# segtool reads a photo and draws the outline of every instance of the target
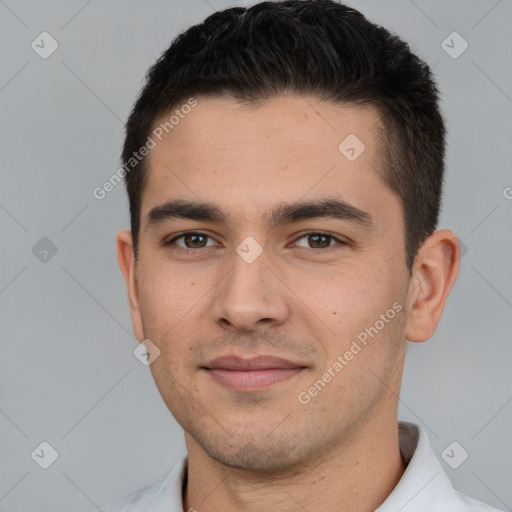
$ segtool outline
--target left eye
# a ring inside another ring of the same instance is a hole
[[[294,243],[300,247],[304,247],[318,249],[330,247],[337,244],[336,243],[344,245],[346,243],[341,240],[333,236],[328,234],[318,233],[310,233],[302,236]],[[305,244],[297,243],[301,240],[306,240]]]

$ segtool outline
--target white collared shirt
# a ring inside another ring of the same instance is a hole
[[[432,449],[426,432],[423,428],[412,423],[399,421],[398,426],[400,451],[403,459],[407,466],[405,472],[395,488],[375,512],[501,512],[496,509],[455,490]],[[103,512],[183,512],[182,499],[182,483],[187,470],[187,456],[183,456],[175,465],[168,477],[161,483],[143,488],[129,495],[121,501],[103,508]]]

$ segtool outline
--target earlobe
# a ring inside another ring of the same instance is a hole
[[[416,257],[408,294],[408,315],[405,333],[405,338],[410,341],[419,342],[429,339],[434,333],[436,329],[449,294],[456,279],[460,266],[460,244],[454,233],[449,230],[439,230],[430,236],[421,247]]]
[[[140,341],[145,340],[144,336],[139,303],[138,286],[135,264],[132,235],[130,230],[125,229],[120,231],[116,236],[117,254],[119,266],[124,277],[127,289],[131,313],[133,329],[135,337]]]

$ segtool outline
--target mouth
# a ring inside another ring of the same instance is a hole
[[[243,358],[235,356],[223,356],[213,360],[201,368],[205,371],[214,382],[237,391],[259,391],[281,382],[286,381],[296,376],[305,371],[307,367],[299,363],[295,363],[291,361],[273,356],[258,356],[250,358]]]

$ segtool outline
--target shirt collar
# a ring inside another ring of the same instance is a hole
[[[432,449],[426,432],[422,427],[405,421],[398,421],[399,446],[402,458],[406,466],[406,470],[397,485],[385,501],[374,512],[410,512],[446,510],[497,510],[461,494],[455,490]],[[182,499],[182,487],[187,474],[188,457],[184,454],[177,462],[171,472],[163,483],[156,488],[145,510],[152,512],[183,512]]]
[[[426,431],[421,427],[409,422],[399,421],[398,428],[399,444],[401,455],[406,467],[405,471],[397,485],[383,503],[374,512],[410,512],[424,509],[427,503],[430,510],[442,510],[456,510],[456,504],[452,499],[456,495],[451,483],[440,464],[430,445]]]

